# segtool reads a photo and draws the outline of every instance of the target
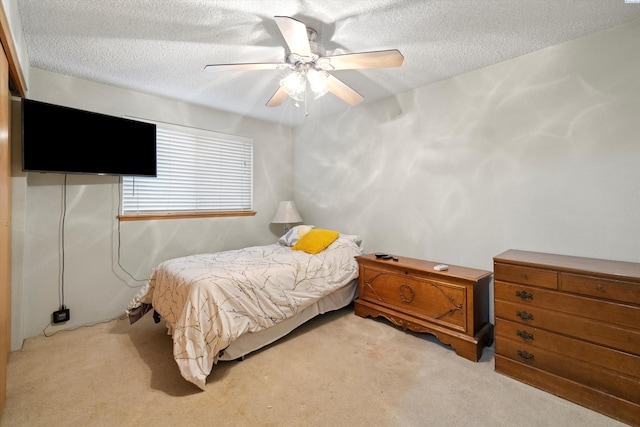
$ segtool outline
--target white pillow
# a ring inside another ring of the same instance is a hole
[[[284,246],[292,247],[302,236],[315,227],[316,226],[310,225],[299,225],[292,228],[284,235],[278,240],[278,243]]]
[[[362,240],[361,236],[357,235],[345,234],[341,234],[341,236],[351,240],[359,246],[361,246]]]

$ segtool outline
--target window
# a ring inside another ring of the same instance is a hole
[[[253,144],[251,139],[239,136],[223,134],[204,130],[160,123],[155,123],[157,127],[157,177],[124,177],[122,187],[122,219],[142,219],[148,217],[166,216],[170,217],[201,216],[208,213],[213,214],[232,215],[253,214]]]

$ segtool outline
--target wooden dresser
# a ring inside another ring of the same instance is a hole
[[[476,362],[481,357],[483,348],[493,342],[493,326],[489,321],[489,290],[492,272],[450,265],[448,271],[437,271],[432,268],[438,263],[398,256],[398,261],[377,259],[373,253],[356,257],[359,263],[359,297],[355,302],[355,314],[362,317],[383,317],[405,330],[434,334],[442,343],[452,346],[458,355]]]
[[[494,257],[495,361],[496,371],[632,425],[640,425],[640,264],[514,250],[510,250]]]

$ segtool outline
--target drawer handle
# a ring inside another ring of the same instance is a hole
[[[528,293],[525,291],[517,291],[516,290],[515,295],[524,301],[531,301],[533,298],[533,294],[529,293]]]
[[[534,339],[534,335],[525,331],[517,330],[516,333],[516,335],[520,337],[522,340],[527,341],[532,340]]]
[[[408,303],[412,302],[415,296],[415,294],[413,290],[409,285],[403,284],[402,284],[400,288],[400,298],[401,298],[403,302]]]
[[[524,360],[531,362],[533,362],[535,359],[534,355],[529,353],[526,351],[517,350],[517,352],[518,356]]]
[[[525,311],[516,311],[516,315],[521,318],[521,319],[526,321],[530,321],[534,319],[534,317],[532,314],[528,313]]]

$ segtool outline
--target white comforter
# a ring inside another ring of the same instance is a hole
[[[219,352],[244,333],[255,332],[268,328],[294,315],[323,297],[344,286],[358,276],[358,265],[355,257],[363,252],[351,239],[341,236],[323,251],[314,256],[279,244],[259,246],[210,254],[199,254],[165,261],[155,269],[148,283],[137,296],[132,305],[151,304],[166,322],[173,339],[173,354],[183,377],[204,390],[207,378],[217,360]]]

